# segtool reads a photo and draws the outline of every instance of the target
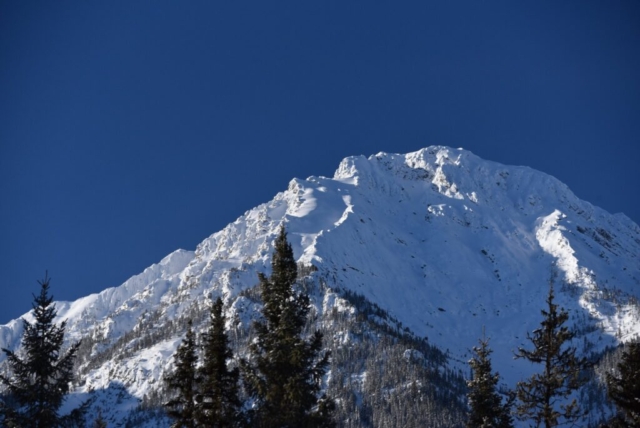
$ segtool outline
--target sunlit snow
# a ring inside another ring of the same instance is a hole
[[[317,309],[322,312],[351,310],[332,289],[339,287],[358,292],[390,313],[413,332],[448,351],[463,366],[484,328],[494,350],[494,364],[510,385],[532,369],[513,357],[513,350],[525,343],[527,333],[538,327],[551,275],[555,275],[559,302],[571,312],[573,323],[592,323],[597,328],[582,338],[601,348],[640,334],[639,314],[633,305],[614,305],[605,299],[605,291],[614,290],[622,296],[640,296],[640,228],[623,214],[612,215],[576,197],[565,185],[549,175],[525,167],[504,165],[484,160],[465,150],[434,146],[404,155],[379,153],[370,157],[348,157],[341,162],[333,178],[319,177],[292,180],[287,190],[248,212],[222,230],[206,238],[194,252],[178,250],[118,287],[68,303],[58,303],[60,319],[68,320],[68,338],[99,337],[111,343],[138,326],[151,312],[160,311],[165,321],[176,318],[196,305],[206,305],[211,296],[222,296],[231,307],[231,315],[249,313],[252,303],[238,293],[256,284],[256,272],[268,272],[273,240],[282,224],[286,225],[296,258],[305,265],[313,264],[330,284]],[[122,382],[132,396],[142,398],[159,380],[181,338],[177,337],[140,351],[119,362],[110,361],[92,371],[83,388],[102,388],[112,381]],[[0,346],[16,348],[23,330],[20,321],[0,326]],[[348,343],[348,335],[339,339]]]

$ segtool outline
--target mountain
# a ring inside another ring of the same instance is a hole
[[[185,330],[188,317],[200,330],[205,326],[211,297],[222,296],[229,310],[229,332],[240,355],[251,337],[250,321],[258,315],[257,272],[268,273],[273,240],[283,222],[301,268],[302,286],[311,294],[316,326],[325,329],[325,345],[332,349],[334,361],[325,383],[339,402],[342,426],[382,426],[384,422],[407,426],[425,424],[420,419],[400,421],[405,415],[436,414],[429,426],[458,426],[461,422],[469,351],[485,330],[491,341],[493,364],[509,387],[537,368],[512,356],[517,346],[528,346],[526,335],[539,326],[549,282],[554,280],[558,302],[570,312],[571,325],[580,333],[575,343],[583,354],[597,356],[608,349],[640,335],[640,227],[622,213],[613,215],[576,197],[563,182],[530,168],[485,161],[468,151],[434,145],[412,153],[349,157],[342,161],[332,178],[313,177],[291,180],[287,190],[245,214],[198,245],[195,251],[178,250],[121,285],[73,302],[57,302],[59,320],[67,320],[67,340],[84,339],[77,369],[80,379],[72,403],[89,396],[113,424],[167,423],[153,409],[162,398],[160,381]],[[15,320],[0,328],[0,346],[15,349],[23,332],[20,320]],[[400,394],[424,394],[423,407],[408,411],[392,396]]]

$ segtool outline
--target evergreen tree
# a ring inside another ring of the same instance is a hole
[[[199,371],[201,381],[197,407],[196,418],[200,426],[215,428],[237,427],[242,425],[242,403],[239,398],[238,388],[239,374],[238,368],[228,369],[228,362],[233,356],[225,330],[225,317],[223,313],[223,301],[219,297],[213,304],[211,312],[211,324],[208,332],[203,340],[204,358],[203,364]]]
[[[60,416],[58,412],[70,388],[73,377],[74,360],[80,343],[73,344],[64,352],[62,351],[66,322],[54,325],[53,321],[57,315],[53,299],[49,294],[50,280],[46,274],[44,279],[38,282],[41,286],[40,295],[34,295],[33,312],[34,323],[23,320],[24,328],[22,339],[22,353],[15,353],[7,349],[2,349],[6,356],[10,374],[0,375],[0,382],[6,387],[4,401],[0,409],[4,426],[27,428],[55,428],[82,419],[82,410],[77,410],[68,416]]]
[[[509,396],[505,404],[503,404],[501,395],[498,393],[496,388],[499,381],[499,373],[492,373],[490,355],[492,351],[489,347],[489,341],[483,334],[483,338],[479,340],[479,346],[473,348],[475,355],[469,362],[473,373],[472,379],[467,382],[470,411],[469,418],[467,424],[467,428],[509,428],[513,426],[513,421],[510,414],[510,410],[513,400],[513,396]]]
[[[322,352],[322,333],[315,331],[307,341],[302,336],[310,308],[309,296],[295,292],[293,287],[297,276],[297,267],[291,246],[287,241],[285,230],[283,226],[274,244],[275,248],[272,260],[272,276],[259,275],[261,295],[264,304],[262,312],[263,320],[254,324],[257,338],[250,346],[251,361],[242,361],[246,389],[255,401],[252,425],[263,428],[286,428],[329,427],[333,426],[331,419],[332,401],[324,396],[319,398],[321,379],[327,369],[329,354]]]
[[[640,343],[627,343],[621,361],[617,366],[619,374],[615,375],[607,373],[607,384],[609,397],[614,402],[618,409],[625,413],[627,427],[640,428]]]
[[[195,428],[195,398],[197,391],[196,367],[197,361],[195,337],[192,327],[192,321],[189,319],[186,336],[176,351],[174,358],[174,370],[165,376],[165,384],[174,397],[165,404],[167,415],[174,420],[171,428]]]
[[[550,283],[548,296],[546,300],[548,309],[541,311],[544,318],[541,323],[541,327],[533,332],[533,336],[526,335],[535,348],[530,351],[519,347],[516,358],[523,358],[533,363],[544,365],[542,373],[533,374],[528,380],[519,382],[516,388],[517,397],[519,401],[517,408],[517,415],[522,420],[532,419],[537,427],[543,426],[547,428],[579,421],[586,415],[580,408],[575,398],[569,403],[564,403],[572,393],[584,383],[580,376],[581,372],[588,367],[586,359],[576,357],[576,348],[568,345],[576,334],[563,324],[568,320],[568,314],[565,310],[554,303],[553,279]]]

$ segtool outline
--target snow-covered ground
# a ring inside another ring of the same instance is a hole
[[[511,385],[531,370],[524,361],[513,361],[513,351],[519,346],[528,346],[525,336],[539,325],[550,278],[554,275],[557,299],[571,314],[571,322],[583,332],[579,340],[597,350],[640,334],[640,313],[627,299],[640,296],[640,227],[622,214],[612,215],[576,197],[565,185],[549,175],[524,167],[503,165],[481,159],[466,150],[434,146],[407,154],[382,154],[344,158],[333,178],[317,177],[291,180],[288,189],[269,202],[252,209],[220,231],[205,239],[194,252],[178,250],[118,287],[68,303],[58,302],[59,319],[66,319],[68,340],[90,337],[97,341],[96,354],[131,332],[151,324],[162,325],[208,303],[209,295],[221,296],[233,307],[230,316],[246,314],[250,302],[238,294],[256,284],[256,272],[268,272],[273,239],[284,222],[296,256],[301,263],[314,265],[330,287],[356,291],[391,314],[418,336],[424,336],[464,364],[483,329],[491,339],[494,365]],[[176,337],[132,353],[124,359],[107,361],[91,371],[79,392],[103,388],[111,382],[121,382],[131,396],[141,398],[159,381],[180,338]],[[23,330],[19,321],[0,326],[0,347],[16,348]],[[327,295],[319,311],[347,310],[340,299]],[[247,323],[246,317],[235,322]]]

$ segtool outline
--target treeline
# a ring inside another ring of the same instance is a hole
[[[213,300],[206,311],[192,308],[182,317],[160,324],[160,311],[146,314],[139,327],[92,357],[91,352],[100,340],[88,338],[63,350],[65,323],[53,324],[56,314],[46,275],[39,295],[34,298],[34,323],[26,322],[20,352],[5,349],[7,370],[0,377],[3,389],[0,401],[0,425],[8,427],[107,427],[107,421],[101,413],[86,414],[92,400],[85,401],[75,410],[63,416],[58,413],[74,379],[74,362],[82,361],[85,372],[127,351],[127,356],[176,334],[185,334],[161,386],[147,395],[138,411],[132,413],[125,426],[139,426],[152,419],[160,421],[168,417],[173,427],[463,427],[513,427],[517,420],[539,427],[563,426],[640,427],[640,345],[634,342],[602,355],[598,365],[579,357],[571,343],[577,332],[567,327],[568,313],[557,305],[551,282],[540,327],[528,335],[529,347],[519,348],[514,356],[538,365],[540,370],[510,391],[499,387],[500,375],[492,370],[490,341],[484,335],[473,350],[470,379],[448,366],[449,356],[423,338],[416,337],[395,318],[356,292],[333,289],[355,312],[333,310],[317,318],[310,298],[315,286],[299,278],[312,272],[312,268],[298,269],[283,227],[275,241],[271,276],[259,275],[259,286],[245,291],[241,296],[261,305],[260,318],[249,328],[226,331],[226,313],[222,299]],[[587,419],[592,401],[602,406],[615,405],[619,412],[606,420]],[[197,335],[191,322],[207,322],[203,334]],[[605,392],[593,380],[599,376],[605,379]],[[319,276],[315,284],[328,289]]]
[[[577,349],[569,344],[577,334],[565,325],[569,317],[568,312],[556,304],[552,278],[546,302],[548,307],[541,311],[543,319],[539,328],[526,336],[532,347],[528,349],[520,347],[513,357],[524,359],[541,367],[540,371],[529,378],[517,383],[515,390],[498,392],[499,373],[492,372],[489,341],[486,337],[481,338],[478,346],[473,348],[475,356],[469,361],[472,371],[472,378],[468,382],[469,417],[467,427],[484,427],[508,428],[514,426],[514,418],[531,423],[536,427],[585,426],[585,419],[590,410],[577,397],[578,390],[590,381],[594,373],[594,364],[584,357],[580,358],[576,355]],[[614,370],[606,370],[605,375],[608,397],[619,411],[613,417],[603,421],[598,425],[603,428],[625,427],[640,428],[640,343],[633,342],[627,344]]]

